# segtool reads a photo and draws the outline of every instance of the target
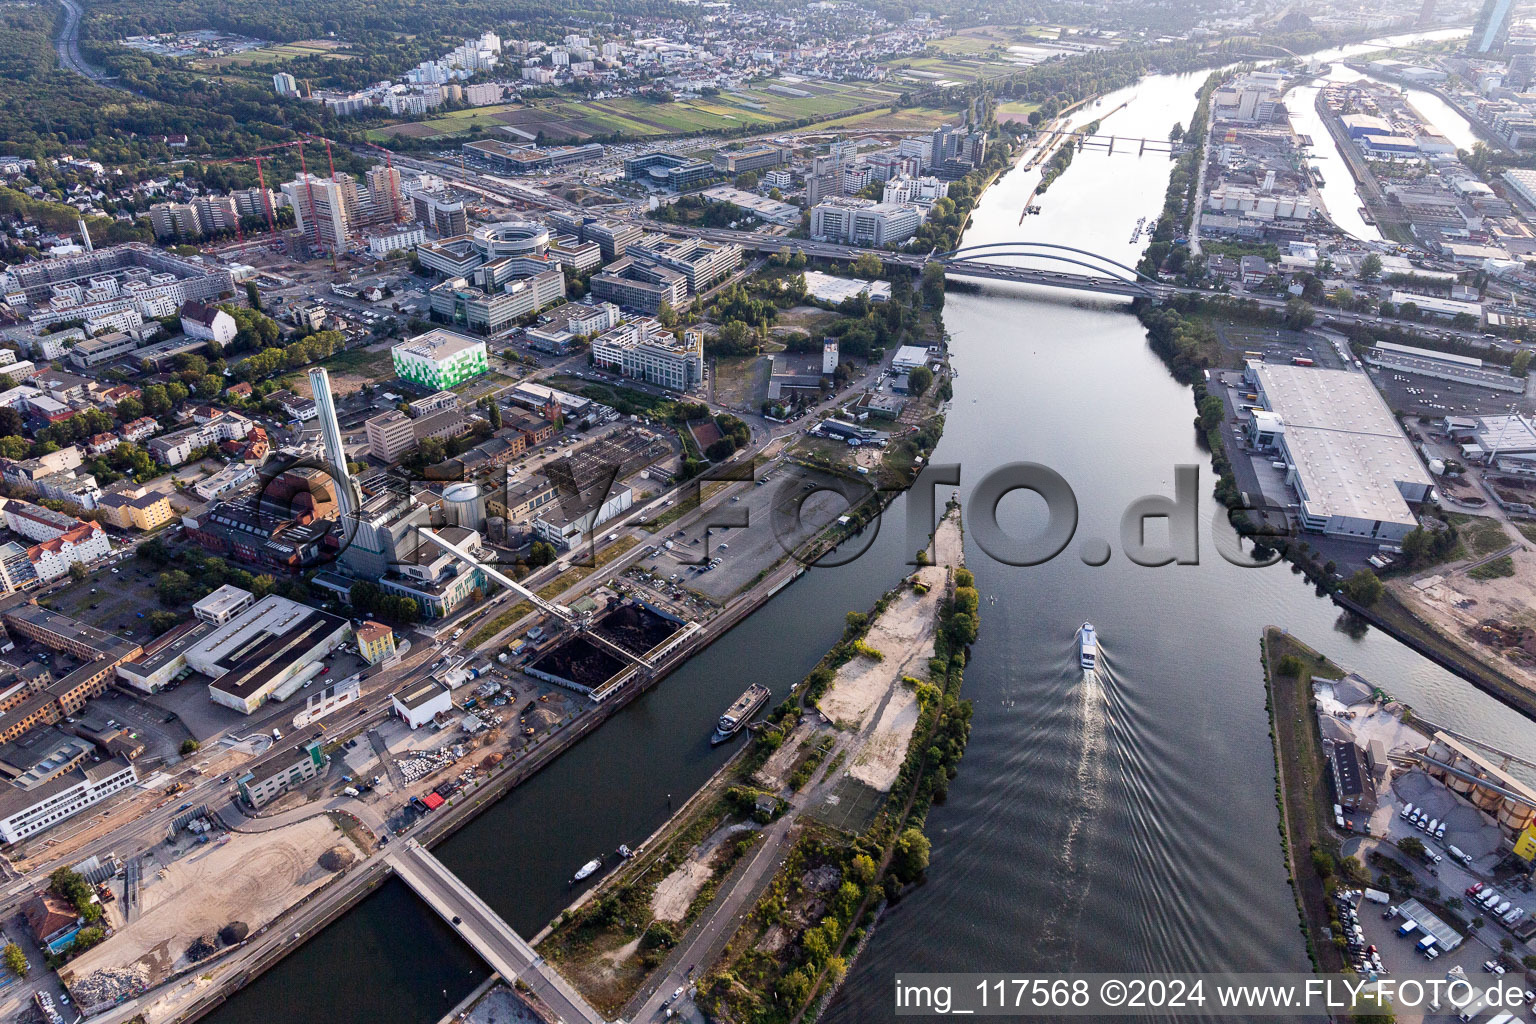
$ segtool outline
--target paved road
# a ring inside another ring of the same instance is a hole
[[[74,72],[98,84],[118,88],[113,79],[86,62],[80,54],[78,44],[79,28],[83,12],[75,0],[60,0],[65,12],[65,20],[55,44],[61,67]]]
[[[397,876],[438,913],[502,978],[521,980],[567,1024],[603,1024],[604,1018],[472,890],[424,848],[412,840],[387,858]]]

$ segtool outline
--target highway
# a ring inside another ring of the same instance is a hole
[[[98,84],[116,88],[113,79],[87,63],[80,54],[78,43],[80,23],[83,15],[82,8],[73,0],[59,0],[64,7],[65,19],[56,42],[56,47],[61,68],[74,72]]]

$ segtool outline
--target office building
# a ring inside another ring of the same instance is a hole
[[[193,452],[208,446],[226,441],[243,439],[250,433],[254,425],[250,419],[234,411],[224,411],[216,414],[204,422],[151,439],[147,445],[148,450],[159,461],[169,466],[178,466],[185,462]]]
[[[702,332],[692,329],[684,331],[681,341],[653,319],[639,319],[613,327],[593,340],[591,351],[595,365],[674,390],[685,391],[701,385],[703,376]]]
[[[840,196],[818,204],[811,209],[811,238],[820,241],[831,241],[854,245],[885,246],[898,244],[914,236],[922,222],[922,215],[916,207],[897,203],[888,203]]]
[[[566,279],[562,268],[543,258],[510,257],[477,268],[476,277],[485,284],[477,287],[464,277],[454,277],[440,282],[429,290],[429,300],[434,318],[478,333],[499,334],[512,328],[520,320],[544,309],[565,297]]]
[[[611,302],[587,303],[566,303],[542,317],[536,325],[525,329],[524,336],[530,347],[554,354],[562,354],[569,351],[580,338],[600,333],[616,326],[620,320],[620,309]]]
[[[279,97],[292,98],[298,96],[298,86],[296,78],[292,74],[285,72],[279,72],[272,76],[274,91]]]
[[[542,147],[532,143],[511,143],[494,139],[463,143],[462,149],[469,158],[483,161],[499,173],[538,173],[601,158],[605,148],[599,142],[568,146]]]
[[[778,166],[786,161],[786,151],[781,147],[766,143],[761,143],[734,150],[719,150],[712,156],[712,164],[717,171],[724,175],[734,175],[748,171],[757,171]]]
[[[639,242],[628,246],[628,257],[637,261],[649,261],[682,273],[692,294],[698,294],[729,274],[742,264],[743,249],[735,243],[712,242],[700,238],[679,236],[648,236]]]
[[[1247,374],[1258,393],[1261,409],[1253,414],[1248,433],[1257,447],[1277,453],[1287,465],[1286,480],[1298,492],[1300,521],[1306,529],[1337,536],[1396,543],[1419,524],[1409,505],[1432,499],[1434,482],[1369,377],[1357,372],[1256,362],[1249,363]]]
[[[135,769],[126,759],[116,757],[85,765],[31,788],[12,785],[0,791],[0,838],[7,843],[16,843],[42,832],[94,805],[133,786],[138,781]],[[49,949],[64,949],[74,937],[54,928],[55,938]]]
[[[624,162],[624,175],[626,179],[673,191],[686,191],[720,177],[721,173],[709,161],[695,160],[665,152],[657,152],[628,158]]]
[[[293,748],[288,756],[266,759],[255,769],[243,773],[235,780],[240,795],[252,809],[258,809],[282,794],[316,777],[325,769],[326,759],[318,741]]]
[[[687,301],[688,285],[686,274],[648,259],[626,256],[609,264],[589,279],[590,292],[593,298],[651,314],[656,314],[664,303],[673,308],[681,307]]]
[[[427,192],[415,191],[408,196],[415,220],[428,227],[440,238],[455,237],[468,234],[469,229],[467,214],[464,201],[456,199],[447,199]]]
[[[486,343],[447,330],[434,329],[393,347],[391,352],[394,369],[400,379],[434,391],[449,389],[489,370]]]

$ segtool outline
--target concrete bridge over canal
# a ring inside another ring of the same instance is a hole
[[[412,839],[386,858],[393,872],[456,931],[503,979],[509,982],[520,980],[566,1024],[604,1024],[604,1018],[596,1011],[486,903],[429,851]]]

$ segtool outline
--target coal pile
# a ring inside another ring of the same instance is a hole
[[[596,623],[594,630],[624,649],[641,656],[673,635],[679,628],[677,623],[636,602],[626,601],[613,608]]]
[[[530,667],[535,670],[583,687],[595,688],[623,669],[625,665],[618,657],[579,635],[556,647]]]

